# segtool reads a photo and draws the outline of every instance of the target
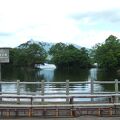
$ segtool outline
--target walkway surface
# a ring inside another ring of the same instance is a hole
[[[80,116],[82,117],[72,118],[16,118],[8,119],[2,118],[2,120],[120,120],[120,117],[102,117],[88,116]]]

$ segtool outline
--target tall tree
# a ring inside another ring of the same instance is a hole
[[[79,49],[75,47],[71,44],[72,45],[67,45],[63,43],[57,43],[57,44],[52,46],[49,52],[53,57],[52,59],[53,63],[55,63],[56,64],[58,68],[70,68],[74,67],[85,68],[90,66],[90,62],[88,54],[86,49],[84,48]]]
[[[36,64],[44,63],[47,56],[46,52],[43,48],[41,44],[37,44],[35,43],[29,44],[28,42],[23,44],[22,44],[16,48],[12,49],[11,48],[10,55],[10,60],[13,65],[20,66],[25,66],[34,67],[35,63]]]
[[[109,69],[117,68],[120,67],[120,41],[116,36],[110,35],[105,41],[105,43],[96,45],[95,53],[95,57],[96,61],[99,65],[99,66]]]

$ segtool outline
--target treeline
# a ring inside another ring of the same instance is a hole
[[[116,36],[110,35],[105,41],[104,43],[95,45],[91,51],[92,51],[92,55],[93,55],[94,62],[98,63],[99,67],[105,68],[108,69],[120,69],[120,38],[119,40]]]
[[[35,67],[35,64],[42,64],[46,62],[54,63],[58,68],[74,68],[72,67],[79,68],[87,68],[91,67],[93,63],[98,63],[98,66],[104,68],[108,69],[112,69],[116,68],[119,69],[120,67],[120,38],[119,40],[116,36],[110,35],[105,41],[105,42],[100,44],[100,43],[96,45],[91,49],[87,49],[83,47],[79,48],[76,48],[73,44],[67,45],[63,43],[58,43],[52,46],[48,52],[44,49],[44,45],[41,42],[37,43],[30,43],[29,41],[26,43],[22,44],[19,46],[15,48],[11,48],[10,51],[10,65],[19,66]],[[48,61],[47,58],[48,54],[52,56],[51,58],[52,59]]]
[[[30,67],[34,67],[36,63],[37,64],[43,64],[45,62],[47,55],[47,53],[43,47],[43,45],[39,42],[38,44],[34,43],[30,44],[32,43],[29,43],[29,41],[26,43],[22,44],[19,46],[15,48],[10,49],[10,63],[8,64],[15,66],[19,66]]]
[[[91,66],[90,58],[88,54],[88,50],[85,48],[84,47],[79,49],[75,47],[71,44],[72,45],[67,45],[63,43],[58,43],[54,45],[53,45],[50,50],[49,53],[49,54],[53,56],[51,60],[54,64],[56,64],[58,68],[74,68],[72,67],[79,68],[87,68]]]

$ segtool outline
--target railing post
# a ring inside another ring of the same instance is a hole
[[[92,78],[91,79],[91,84],[90,82],[91,86],[91,95],[95,94],[94,93],[94,82]],[[91,97],[91,101],[94,101],[93,97],[92,99]]]
[[[69,80],[66,80],[66,95],[69,95]],[[69,103],[69,98],[66,98],[66,102]]]
[[[41,82],[41,95],[44,96],[45,90],[45,83],[43,79]],[[44,98],[43,99],[42,97],[41,102],[44,103]]]
[[[91,84],[90,82],[91,86],[91,95],[94,94],[94,82],[92,78],[91,80]]]
[[[17,87],[16,85],[17,89],[17,95],[20,95],[20,80],[17,80]],[[21,103],[20,102],[20,98],[17,98],[17,104]]]
[[[118,94],[119,94],[119,90],[118,83],[118,79],[115,79],[115,93]],[[119,97],[117,96],[115,96],[115,102],[118,103],[119,101]]]

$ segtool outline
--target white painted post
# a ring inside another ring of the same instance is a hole
[[[17,86],[16,84],[17,90],[17,95],[20,95],[20,80],[17,80]],[[17,104],[21,103],[20,102],[20,98],[17,98]]]
[[[69,95],[69,80],[66,80],[66,95]],[[66,103],[69,103],[69,98],[66,98]]]
[[[91,84],[90,82],[91,86],[91,95],[95,94],[94,93],[94,82],[92,78],[91,79]],[[91,101],[94,101],[93,97],[92,99],[91,97]]]
[[[94,94],[94,82],[92,78],[91,81],[91,95]]]
[[[45,83],[43,79],[41,82],[41,95],[45,96],[44,95],[45,89],[44,90],[45,86]],[[41,102],[44,103],[44,98],[43,99],[42,97]]]
[[[115,79],[115,93],[118,94],[119,94],[118,81],[118,79]],[[118,103],[119,101],[119,97],[117,95],[115,98],[115,102]]]

